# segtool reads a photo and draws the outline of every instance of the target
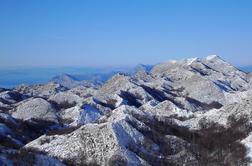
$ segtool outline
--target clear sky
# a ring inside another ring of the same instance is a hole
[[[203,57],[212,54],[217,54],[232,63],[239,66],[252,64],[252,0],[0,0],[0,67],[7,66],[108,66],[133,65],[141,63],[146,64],[153,64],[171,59],[177,59],[191,57]]]

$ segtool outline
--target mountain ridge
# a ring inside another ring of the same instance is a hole
[[[251,150],[252,134],[252,75],[238,69],[217,56],[210,56],[202,59],[194,58],[166,62],[151,66],[140,65],[129,74],[117,73],[107,80],[103,82],[98,86],[91,85],[87,86],[70,75],[63,75],[48,83],[28,86],[23,85],[12,89],[2,89],[0,93],[0,135],[5,141],[1,145],[3,149],[0,153],[0,162],[9,165],[13,164],[22,165],[26,163],[25,159],[33,157],[32,164],[37,165],[55,164],[62,165],[177,165],[250,165],[252,160]]]

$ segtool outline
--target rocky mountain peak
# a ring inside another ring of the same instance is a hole
[[[212,60],[217,59],[221,59],[219,56],[215,55],[210,55],[205,58],[205,59],[209,61]]]
[[[0,140],[0,161],[1,165],[23,165],[25,159],[32,158],[32,165],[145,165],[192,165],[196,166],[209,165],[250,165],[252,161],[252,156],[250,152],[252,148],[252,115],[252,84],[251,73],[244,73],[214,54],[203,59],[195,58],[173,61],[158,64],[152,67],[142,65],[138,67],[139,71],[131,75],[120,73],[116,74],[100,86],[85,86],[67,74],[54,78],[55,82],[29,86],[21,86],[14,89],[0,89]]]

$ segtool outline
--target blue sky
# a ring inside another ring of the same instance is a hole
[[[239,66],[252,65],[252,9],[252,0],[105,0],[4,0],[0,0],[0,67],[9,66],[112,66],[130,66],[141,63],[146,64],[153,64],[171,59],[177,59],[191,57],[203,57],[212,54],[217,54],[232,63]]]

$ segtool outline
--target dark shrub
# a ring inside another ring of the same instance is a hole
[[[50,131],[49,130],[46,134],[47,136],[58,135],[63,135],[68,134],[78,129],[79,128],[81,127],[79,126],[73,126],[75,127],[70,127],[62,129]]]
[[[200,107],[204,110],[209,110],[214,108],[217,109],[221,108],[223,105],[218,102],[214,101],[209,104],[201,102],[201,101],[194,99],[190,97],[186,97],[186,100],[190,103],[196,106],[196,107]]]
[[[6,147],[9,148],[18,149],[22,146],[18,144],[10,138],[8,137],[6,137],[0,136],[0,146]]]
[[[71,103],[67,101],[65,101],[59,104],[58,105],[59,108],[62,109],[66,109],[76,106],[77,103],[75,101]]]
[[[137,107],[138,108],[142,105],[138,100],[138,98],[132,94],[126,91],[121,91],[120,93],[120,97],[121,97],[125,100],[127,101],[128,105]]]
[[[22,148],[16,153],[12,153],[9,157],[12,161],[14,164],[15,165],[20,166],[18,165],[27,166],[31,166],[35,165],[36,161],[36,155],[39,154],[43,154],[41,153],[36,149],[34,148]]]
[[[96,103],[105,107],[107,107],[113,110],[114,109],[115,109],[114,105],[107,103],[101,101],[95,98],[93,98],[93,101]]]
[[[70,108],[76,106],[77,103],[75,102],[70,103],[66,101],[63,102],[57,105],[62,109],[65,109]]]
[[[143,85],[140,86],[155,99],[160,102],[167,100],[167,98],[164,92],[160,91],[161,90],[156,89]]]
[[[200,122],[201,130],[197,132],[201,135],[196,141],[198,145],[200,153],[200,160],[201,164],[205,164],[210,165],[208,164],[231,165],[242,165],[247,164],[249,160],[246,156],[246,147],[242,144],[237,141],[246,137],[251,128],[246,131],[240,129],[247,128],[248,120],[246,117],[241,117],[237,120],[234,119],[234,117],[230,117],[228,122],[230,127],[226,128],[218,124],[211,122],[204,123]]]
[[[46,137],[45,137],[41,139],[40,140],[40,145],[42,145],[46,143],[50,143],[50,139]]]
[[[185,164],[188,165],[221,166],[246,165],[251,160],[246,157],[247,150],[245,146],[238,141],[245,138],[251,130],[251,126],[249,125],[247,117],[239,117],[230,116],[228,119],[228,124],[226,128],[217,123],[211,122],[203,119],[199,122],[200,128],[199,130],[191,130],[188,128],[182,126],[178,126],[173,120],[173,118],[157,118],[152,121],[143,117],[139,117],[134,115],[135,118],[145,123],[145,125],[151,128],[151,130],[147,130],[139,127],[134,121],[128,121],[131,125],[142,133],[143,133],[146,139],[145,144],[140,146],[132,145],[128,147],[129,149],[144,159],[152,165],[181,165]],[[179,149],[174,151],[171,147],[171,142],[165,138],[166,135],[170,135],[175,136],[187,142],[187,144],[181,145],[189,152],[186,152],[185,156],[175,157]],[[159,158],[153,154],[143,153],[142,148],[148,149],[148,148],[152,142],[156,143],[160,148],[160,152],[165,158]],[[192,157],[189,161],[186,155],[192,155]],[[170,156],[173,159],[169,159]]]
[[[100,166],[94,161],[87,161],[86,157],[84,152],[79,152],[77,157],[75,158],[69,158],[64,160],[63,163],[67,165],[68,166]]]
[[[112,99],[110,99],[105,102],[109,105],[113,105],[115,108],[115,105],[117,101],[118,100]]]
[[[127,164],[128,162],[126,158],[120,155],[114,154],[116,155],[114,155],[109,159],[108,164],[110,166],[127,166]]]

